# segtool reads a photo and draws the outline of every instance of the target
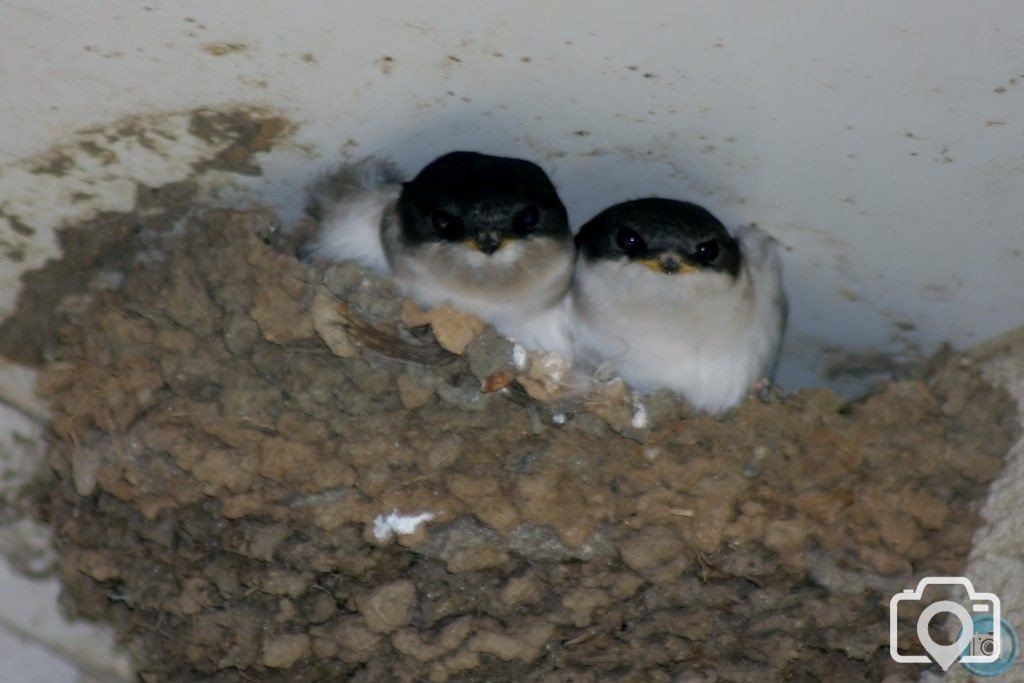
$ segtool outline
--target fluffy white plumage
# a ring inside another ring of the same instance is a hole
[[[381,226],[383,217],[397,199],[401,190],[402,175],[399,169],[387,160],[377,157],[368,157],[357,162],[344,165],[335,172],[324,176],[311,187],[309,197],[312,213],[317,214],[320,222],[320,232],[310,255],[330,261],[354,260],[381,274],[389,274],[390,270],[381,241]]]
[[[579,261],[572,290],[571,315],[575,349],[579,359],[612,363],[623,379],[641,394],[664,388],[680,393],[693,407],[713,413],[721,412],[741,401],[756,380],[770,378],[775,366],[786,315],[786,303],[781,280],[781,267],[776,240],[753,226],[736,231],[742,254],[742,269],[735,280],[725,273],[702,271],[679,275],[660,275],[639,264],[611,260]]]

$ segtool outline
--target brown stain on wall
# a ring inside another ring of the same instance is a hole
[[[24,273],[15,309],[0,325],[0,356],[31,366],[42,363],[56,339],[61,321],[60,302],[90,289],[90,280],[100,271],[119,271],[138,266],[125,257],[125,245],[138,243],[142,234],[163,234],[192,209],[199,184],[194,179],[210,169],[249,176],[262,174],[256,155],[267,151],[295,130],[295,124],[270,110],[257,107],[243,107],[227,110],[204,108],[191,112],[189,133],[210,145],[216,152],[192,165],[194,178],[154,188],[136,182],[134,208],[127,212],[102,212],[90,218],[57,229],[57,238],[63,257],[47,261],[41,268]],[[149,150],[161,153],[160,141],[175,142],[165,131],[159,131],[146,117],[128,117],[108,126],[84,129],[70,145],[56,147],[26,167],[33,173],[65,177],[75,165],[73,152],[83,153],[103,163],[117,159],[114,150],[106,147],[130,137]],[[17,236],[32,237],[37,230],[11,211],[0,211]],[[11,261],[24,260],[27,244],[1,240],[0,253]],[[72,202],[89,195],[78,191]]]

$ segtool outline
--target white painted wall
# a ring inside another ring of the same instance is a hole
[[[303,183],[324,164],[348,153],[388,152],[413,170],[440,152],[456,147],[527,156],[545,164],[559,185],[577,225],[612,201],[655,193],[703,201],[729,224],[755,221],[783,241],[793,314],[782,376],[791,386],[815,381],[825,348],[901,353],[947,340],[963,346],[1024,322],[1024,116],[1024,6],[1019,0],[812,2],[773,0],[611,2],[307,1],[289,3],[243,0],[212,2],[1,0],[0,22],[0,207],[42,229],[29,240],[14,234],[0,217],[0,239],[27,242],[28,255],[20,265],[0,258],[0,314],[9,309],[16,275],[54,252],[49,230],[59,221],[98,208],[131,204],[121,177],[182,177],[198,144],[182,135],[179,152],[155,162],[127,151],[110,167],[77,169],[66,179],[43,182],[22,172],[24,160],[70,138],[76,130],[108,123],[125,115],[244,103],[271,105],[301,124],[292,146],[268,154],[265,179],[243,183],[225,197],[256,196],[295,213]],[[67,207],[67,184],[92,182],[94,202]],[[224,44],[236,44],[233,52],[215,56]]]
[[[827,349],[901,354],[946,340],[964,346],[1024,322],[1024,5],[1018,0],[821,0],[692,0],[520,2],[300,0],[296,1],[0,0],[0,319],[13,307],[19,275],[57,253],[52,230],[96,211],[131,209],[135,180],[155,185],[185,178],[192,163],[217,151],[188,133],[188,109],[263,104],[301,124],[292,142],[266,155],[263,179],[204,176],[224,202],[265,200],[294,217],[309,176],[341,155],[387,151],[412,171],[435,155],[456,147],[527,156],[545,164],[559,185],[576,225],[615,200],[655,193],[703,201],[731,225],[754,220],[786,244],[786,276],[793,309],[781,378],[791,387],[818,381]],[[1,567],[0,652],[14,663],[0,672],[30,671],[35,680],[73,681],[81,669],[116,680],[124,675],[124,662],[85,652],[109,647],[109,635],[57,623],[53,583],[33,588]],[[1021,585],[1019,522],[999,494],[1020,490],[1020,467],[1011,466],[984,512],[992,527],[976,546],[970,573],[986,576],[990,587]],[[104,135],[121,117],[143,115],[157,149],[129,139],[109,144]],[[76,163],[62,178],[29,173],[32,163],[56,145]],[[29,406],[31,378],[0,363],[0,390]],[[78,145],[92,142],[116,153],[103,164]],[[0,433],[11,432],[22,417],[0,414]],[[4,215],[36,229],[34,236],[20,235]],[[24,636],[57,653],[47,660]]]

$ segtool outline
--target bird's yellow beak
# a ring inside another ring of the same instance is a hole
[[[697,269],[677,255],[671,254],[664,254],[655,259],[646,259],[639,262],[649,269],[659,274],[678,275],[691,273],[696,271]]]
[[[484,235],[464,240],[463,244],[470,249],[487,254],[492,254],[502,248],[509,240],[506,236]]]

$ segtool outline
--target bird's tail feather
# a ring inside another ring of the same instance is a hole
[[[360,194],[399,185],[404,181],[404,174],[398,166],[385,157],[371,156],[352,163],[345,163],[315,180],[308,190],[305,205],[306,213],[319,222],[323,219],[327,208],[344,200],[354,194]]]
[[[381,225],[384,216],[400,193],[403,174],[393,163],[383,157],[368,157],[354,163],[346,164],[314,181],[307,194],[306,212],[319,223],[317,239],[303,251],[307,258],[334,261],[355,260],[380,273],[388,273],[388,266],[380,235]]]

